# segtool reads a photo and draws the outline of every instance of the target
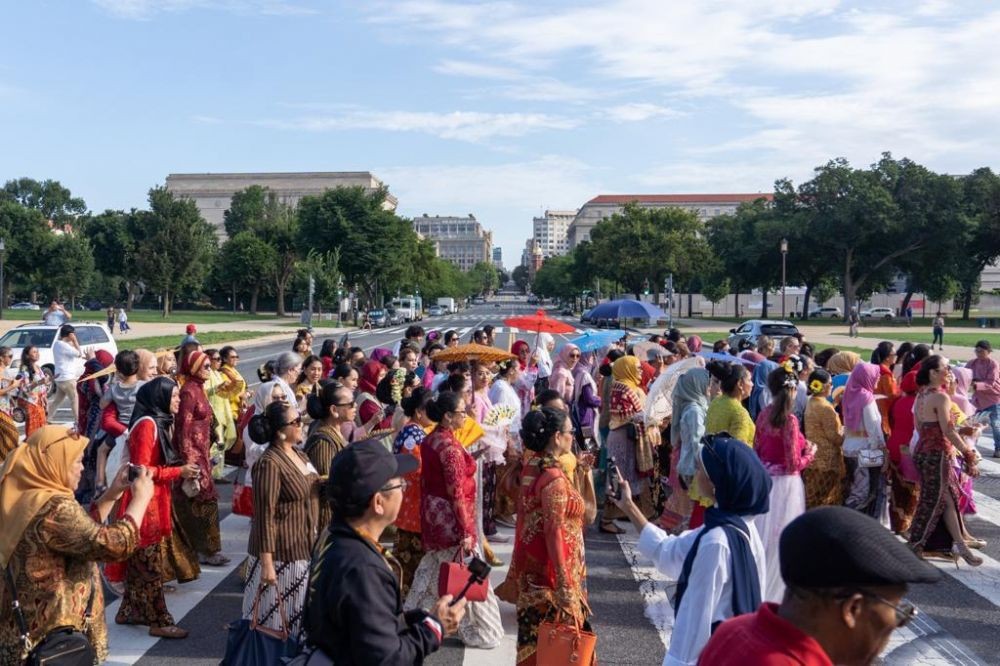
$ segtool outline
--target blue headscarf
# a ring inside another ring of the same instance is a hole
[[[750,535],[747,525],[741,517],[765,514],[769,509],[769,497],[772,483],[770,476],[752,449],[743,443],[724,435],[704,438],[700,456],[705,470],[715,487],[716,506],[706,509],[704,527],[695,539],[684,561],[677,585],[674,601],[675,613],[679,610],[702,537],[712,529],[721,528],[725,533],[730,551],[730,577],[733,582],[732,605],[734,616],[754,612],[761,603],[761,583],[750,543]]]
[[[770,391],[767,386],[767,377],[771,372],[779,367],[777,363],[769,360],[765,360],[758,363],[755,367],[752,374],[753,388],[749,400],[749,413],[755,422],[759,414],[771,401],[771,396]]]

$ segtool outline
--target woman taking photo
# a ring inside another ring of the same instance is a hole
[[[74,494],[83,469],[83,453],[89,441],[65,427],[53,425],[40,428],[9,455],[0,470],[0,568],[9,568],[20,607],[27,624],[29,643],[36,644],[57,627],[70,627],[85,634],[93,647],[97,663],[102,663],[108,655],[103,592],[95,561],[124,560],[135,550],[143,517],[154,491],[151,471],[143,469],[132,485],[131,498],[125,503],[124,518],[107,525],[102,524],[128,485],[128,469],[123,467],[89,514],[75,501]],[[21,664],[25,656],[12,605],[13,597],[6,576],[0,578],[0,664]],[[90,620],[83,617],[89,605]]]
[[[852,371],[843,394],[841,405],[845,429],[843,452],[847,474],[847,484],[844,505],[869,515],[889,527],[886,487],[884,471],[888,465],[881,415],[874,392],[881,374],[879,366],[863,362],[857,364]]]
[[[962,458],[968,474],[973,478],[979,475],[978,464],[980,457],[974,446],[969,446],[959,434],[953,422],[951,402],[945,390],[950,372],[947,361],[938,354],[924,359],[916,376],[918,391],[914,407],[915,424],[919,438],[914,448],[913,460],[920,473],[920,489],[918,505],[910,528],[909,543],[914,552],[921,557],[932,552],[943,554],[957,563],[960,556],[969,566],[977,567],[984,561],[972,553],[965,541],[970,538],[959,510],[960,493],[959,482],[952,468],[952,459],[957,456]]]
[[[243,601],[243,617],[249,620],[258,596],[257,619],[262,625],[275,630],[287,630],[290,637],[300,638],[312,546],[317,535],[319,476],[305,454],[296,448],[302,441],[303,426],[302,419],[295,407],[279,401],[269,404],[261,415],[254,415],[247,427],[254,442],[267,445],[267,449],[253,467],[253,492],[254,514],[251,521]]]
[[[341,427],[345,423],[354,421],[355,407],[352,391],[331,381],[322,388],[318,398],[310,401],[310,407],[318,408],[312,415],[318,423],[306,441],[303,449],[323,482],[328,477],[333,458],[343,450],[348,444]],[[318,508],[318,530],[328,526],[332,517],[329,502],[321,501]]]
[[[401,595],[405,598],[409,591],[416,570],[424,554],[421,538],[421,504],[420,467],[403,478],[407,484],[403,491],[403,498],[396,523],[396,537],[392,553],[400,563],[402,571],[400,585]],[[394,454],[410,454],[420,461],[420,446],[426,436],[427,429],[431,428],[434,424],[427,415],[427,407],[432,397],[431,391],[419,386],[409,397],[402,400],[401,407],[407,419],[394,439]]]
[[[785,587],[780,574],[779,540],[782,530],[795,518],[805,512],[805,492],[800,473],[811,463],[817,448],[804,438],[798,420],[792,412],[798,385],[798,375],[785,367],[778,367],[768,375],[768,388],[773,400],[760,414],[755,425],[754,449],[771,478],[770,510],[758,520],[757,527],[765,550],[767,567],[766,586],[762,589],[763,601],[781,603]]]
[[[413,582],[404,605],[405,609],[432,608],[438,597],[438,577],[441,564],[451,562],[458,556],[480,553],[476,515],[476,462],[456,438],[455,431],[462,428],[467,417],[465,400],[456,393],[444,391],[434,400],[427,403],[427,417],[439,425],[421,442],[421,532],[424,555],[414,574]],[[496,648],[504,635],[498,604],[492,585],[488,584],[487,599],[482,602],[471,602],[456,634],[467,647]]]
[[[181,374],[187,379],[180,391],[180,403],[173,435],[174,446],[185,463],[196,466],[199,472],[193,484],[198,487],[194,496],[178,485],[174,491],[174,507],[183,540],[198,553],[200,564],[212,566],[224,566],[231,560],[221,553],[221,537],[219,527],[218,493],[212,476],[211,437],[213,414],[204,386],[210,375],[209,357],[201,351],[191,351],[182,361]]]
[[[704,526],[673,537],[647,521],[632,499],[628,482],[622,479],[620,497],[614,500],[630,519],[640,534],[637,546],[640,553],[653,561],[657,570],[678,581],[673,603],[675,616],[670,645],[663,664],[694,664],[718,623],[737,615],[753,612],[763,601],[770,568],[765,569],[765,549],[758,531],[759,523],[769,510],[772,479],[749,447],[733,439],[717,436],[706,440],[697,458],[697,483],[713,500],[713,506],[706,510]]]
[[[39,349],[33,345],[28,345],[22,351],[18,376],[21,381],[21,385],[18,392],[18,406],[25,411],[24,425],[26,438],[30,436],[35,430],[45,425],[47,421],[47,402],[49,383],[48,377],[39,364]]]
[[[128,448],[130,461],[149,470],[154,486],[153,498],[140,522],[138,547],[126,563],[125,590],[115,623],[150,626],[149,635],[165,638],[185,638],[188,632],[176,626],[173,618],[167,609],[163,587],[166,577],[161,543],[172,538],[171,486],[179,479],[197,478],[199,471],[196,465],[173,466],[170,461],[164,459],[164,453],[174,451],[171,441],[175,415],[180,407],[180,394],[175,382],[167,377],[158,377],[143,385],[138,391],[130,422]],[[127,492],[121,506],[129,500]]]
[[[807,509],[829,505],[840,506],[843,501],[843,489],[846,473],[842,451],[844,436],[843,427],[840,418],[829,399],[832,388],[831,376],[820,367],[810,374],[807,385],[809,397],[804,416],[804,432],[807,439],[818,447],[813,461],[802,473]]]
[[[521,430],[525,447],[537,454],[526,464],[523,475],[519,526],[513,552],[512,571],[516,572],[514,580],[508,579],[507,583],[516,586],[517,631],[517,665],[535,666],[539,626],[544,621],[572,623],[589,631],[583,532],[584,500],[562,470],[557,458],[572,451],[574,432],[568,413],[550,408],[543,408],[527,415],[522,421]]]

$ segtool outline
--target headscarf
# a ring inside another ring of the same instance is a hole
[[[136,400],[129,425],[130,430],[141,418],[148,417],[155,422],[158,436],[162,451],[165,446],[168,450],[173,446],[170,438],[171,428],[174,422],[174,417],[170,410],[170,405],[173,391],[178,385],[170,377],[158,376],[143,384],[136,393]]]
[[[702,340],[699,336],[695,335],[687,336],[686,343],[691,353],[697,353],[701,351],[703,344]]]
[[[767,385],[767,377],[771,372],[779,367],[777,363],[766,359],[759,362],[754,368],[752,375],[753,387],[749,401],[749,411],[752,418],[755,422],[760,412],[771,403],[772,397]]]
[[[185,376],[187,381],[193,381],[201,383],[205,381],[200,375],[200,372],[209,361],[207,356],[203,351],[194,350],[182,359],[181,370],[181,374]]]
[[[615,381],[623,384],[634,390],[640,390],[641,374],[641,368],[639,359],[634,356],[627,355],[620,358],[612,364],[612,376]]]
[[[392,350],[384,348],[379,347],[374,349],[371,354],[371,360],[380,362],[385,357],[392,355]]]
[[[511,353],[515,354],[518,358],[518,362],[521,370],[523,371],[527,369],[527,362],[520,362],[520,352],[526,349],[529,353],[529,361],[530,359],[530,345],[524,340],[516,340],[511,347]]]
[[[552,371],[553,364],[548,347],[550,344],[554,344],[554,339],[552,335],[546,332],[541,332],[538,337],[538,342],[536,351],[538,360],[539,376],[541,378],[548,377]]]
[[[579,349],[575,344],[567,343],[560,349],[550,377],[549,388],[556,390],[567,404],[571,403],[573,398],[574,378],[569,366],[572,361],[571,356],[574,353],[579,353]]]
[[[841,404],[845,427],[856,432],[863,430],[863,411],[865,407],[875,401],[874,390],[880,376],[879,366],[869,363],[859,362],[851,372],[843,396]]]
[[[716,506],[706,509],[704,527],[696,538],[685,558],[677,585],[674,601],[675,613],[679,608],[686,590],[701,538],[712,529],[721,528],[725,533],[730,551],[730,577],[733,582],[732,607],[734,616],[754,612],[761,602],[761,583],[750,543],[750,534],[746,522],[740,517],[766,514],[769,510],[769,498],[772,482],[770,476],[752,449],[741,442],[724,436],[716,436],[706,441],[701,450],[700,459],[707,475],[715,487]]]
[[[861,362],[861,358],[857,353],[848,351],[841,351],[831,357],[827,362],[826,369],[831,375],[846,374],[851,373],[855,367]]]
[[[702,421],[707,413],[708,405],[707,393],[711,376],[705,368],[693,368],[679,377],[672,393],[672,413],[674,422],[671,428],[671,442],[680,452],[680,458],[678,462],[678,469],[680,474],[693,474],[695,470],[695,456],[700,442],[682,442],[681,437],[681,430],[680,421],[686,409],[691,405],[701,412]]]
[[[74,463],[81,457],[89,442],[84,436],[71,437],[66,426],[46,425],[34,431],[24,444],[11,451],[0,470],[0,524],[3,528],[0,532],[0,566],[6,566],[28,526],[51,498],[59,496],[74,498],[74,489],[66,484]]]
[[[374,396],[377,390],[377,385],[380,380],[380,375],[386,370],[385,366],[380,361],[372,359],[368,361],[363,365],[359,374],[358,387],[361,392],[368,393]]]
[[[976,410],[969,398],[968,391],[973,381],[973,373],[971,369],[963,367],[953,369],[953,373],[955,378],[955,393],[951,397],[951,401],[967,416],[971,416],[975,414]]]
[[[593,352],[581,353],[581,356],[573,370],[574,385],[573,392],[573,403],[577,402],[584,387],[590,385],[595,396],[597,392],[597,385],[592,373],[593,373],[595,356]]]

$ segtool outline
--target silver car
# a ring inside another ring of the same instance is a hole
[[[789,321],[783,320],[748,320],[736,328],[730,330],[728,341],[731,349],[739,351],[741,341],[747,341],[751,346],[755,346],[760,336],[765,335],[775,340],[779,340],[785,337],[797,335],[799,331],[795,325]]]

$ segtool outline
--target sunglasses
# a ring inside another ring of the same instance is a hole
[[[581,355],[579,354],[570,354],[569,358],[573,359],[577,359],[581,358]]]
[[[293,426],[300,427],[303,425],[303,417],[299,416],[291,421],[282,423],[281,427]]]
[[[352,407],[357,406],[355,402],[351,401],[351,402],[338,403],[334,403],[334,406],[339,407]]]
[[[213,362],[220,362],[222,361],[221,357],[216,356],[210,357],[210,359]]]

